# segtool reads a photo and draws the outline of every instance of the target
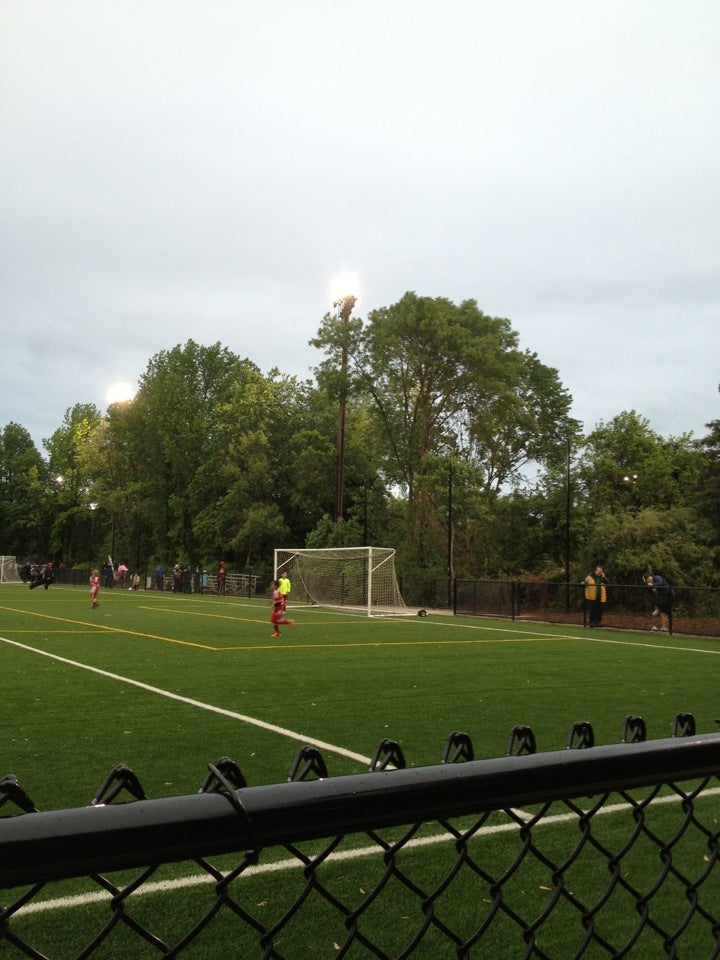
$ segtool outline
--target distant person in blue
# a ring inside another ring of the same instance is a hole
[[[672,599],[671,589],[667,581],[660,574],[647,574],[645,578],[645,582],[649,589],[653,591],[654,605],[652,616],[659,616],[660,626],[654,625],[652,631],[667,631],[669,627],[669,623]]]
[[[156,589],[161,592],[164,588],[164,568],[161,562],[155,567],[155,573]]]

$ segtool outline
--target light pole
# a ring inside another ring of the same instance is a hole
[[[92,560],[94,545],[94,533],[95,513],[98,507],[98,503],[92,502],[88,504],[91,512],[92,521],[91,522],[91,531],[89,555],[89,570],[92,570]]]
[[[336,482],[334,519],[337,523],[343,516],[344,481],[345,441],[345,430],[347,387],[348,350],[348,328],[350,316],[358,298],[352,294],[346,294],[332,303],[342,321],[342,346],[341,369],[340,400],[337,446]]]
[[[570,613],[570,524],[571,502],[571,446],[570,439],[567,439],[566,454],[566,487],[565,491],[566,495],[565,512],[565,567],[566,589],[566,612]]]
[[[452,456],[448,457],[447,508],[448,517],[447,522],[447,598],[449,609],[452,605],[453,559],[453,467]]]

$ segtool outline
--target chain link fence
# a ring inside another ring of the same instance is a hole
[[[150,800],[134,772],[122,764],[112,769],[88,807],[42,813],[14,775],[0,778],[0,957],[119,960],[151,957],[364,958],[485,958],[720,957],[720,888],[718,816],[720,733],[697,735],[692,714],[677,714],[669,738],[648,742],[643,718],[626,716],[618,745],[595,746],[592,726],[586,720],[572,725],[565,749],[537,754],[532,730],[524,725],[511,729],[504,757],[475,761],[471,738],[458,730],[448,735],[437,766],[409,768],[397,742],[380,741],[366,774],[330,778],[321,754],[305,746],[294,759],[286,782],[249,788],[239,767],[227,756],[212,764],[197,794]]]
[[[584,587],[578,583],[512,580],[444,579],[417,579],[405,577],[400,584],[403,597],[408,606],[440,610],[447,609],[458,615],[503,618],[588,626],[588,610],[584,595]],[[720,590],[713,588],[672,587],[668,632],[699,636],[720,637]],[[648,631],[659,630],[661,624],[652,614],[656,599],[645,585],[607,584],[607,601],[603,605],[602,626],[611,628]]]

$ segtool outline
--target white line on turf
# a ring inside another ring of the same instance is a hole
[[[524,629],[496,627],[496,625],[484,626],[477,624],[457,623],[423,620],[423,626],[444,627],[451,627],[455,629],[467,629],[497,633],[518,634],[525,640],[528,634],[534,633],[533,639],[585,640],[592,643],[605,644],[610,644],[659,650],[714,655],[720,655],[720,649],[699,648],[678,646],[662,642],[653,643],[640,641],[605,638],[597,636],[555,633],[546,633],[529,629],[537,625],[530,624]]]
[[[95,903],[106,903],[111,900],[111,893],[98,891],[89,893],[30,903],[19,908],[16,912],[17,916],[83,906]],[[171,880],[147,882],[133,892],[133,897],[174,891],[191,887],[216,883],[216,878],[209,874],[197,874]],[[241,874],[243,878],[265,874],[282,872],[306,867],[305,863],[294,858],[249,867]],[[323,862],[345,862],[380,854],[380,849],[376,846],[367,846],[331,853]],[[457,840],[455,834],[443,833],[427,837],[411,839],[403,846],[404,850],[431,846]],[[481,828],[470,837],[470,840],[517,831],[518,823],[510,822]],[[578,815],[572,812],[543,817],[534,827],[538,828],[578,820]],[[605,806],[596,811],[594,815],[609,815],[633,809],[633,805],[628,803],[616,803]],[[686,798],[676,794],[653,798],[651,805],[679,803]],[[717,796],[720,792],[720,788],[711,788],[703,791],[701,799]]]
[[[73,667],[85,670],[107,678],[119,681],[134,686],[143,690],[202,710],[234,719],[304,744],[354,760],[368,766],[372,762],[370,758],[346,749],[261,720],[253,717],[180,695],[130,678],[107,671],[2,637],[0,637],[0,642],[6,643],[35,654],[41,655]]]

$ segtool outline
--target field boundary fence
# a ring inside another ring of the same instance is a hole
[[[476,761],[470,737],[458,730],[447,736],[438,765],[409,768],[398,743],[386,740],[377,744],[367,773],[330,778],[321,753],[307,745],[294,758],[286,783],[251,787],[230,757],[212,763],[197,794],[148,800],[137,776],[122,764],[110,771],[90,806],[42,813],[14,775],[0,778],[0,953],[5,957],[212,956],[425,958],[538,957],[717,957],[720,953],[720,881],[717,809],[720,733],[697,734],[692,714],[677,714],[669,737],[648,742],[643,718],[626,716],[619,745],[597,746],[589,722],[574,723],[564,749],[538,754],[531,728],[513,727],[503,757]],[[81,879],[94,891],[88,929],[67,900],[51,899],[70,880],[77,900]],[[159,884],[162,866],[190,865],[192,873]],[[37,918],[58,901],[64,904],[50,923]],[[85,937],[69,954],[68,944]]]
[[[588,626],[588,607],[584,597],[584,587],[578,583],[517,580],[445,579],[404,578],[400,584],[403,597],[408,606],[452,610],[456,615],[528,620]],[[702,588],[672,587],[668,632],[713,637],[720,636],[720,588]],[[653,618],[654,598],[648,586],[609,583],[607,587],[607,600],[603,607],[602,626],[611,628],[650,631],[660,626],[658,618]]]

